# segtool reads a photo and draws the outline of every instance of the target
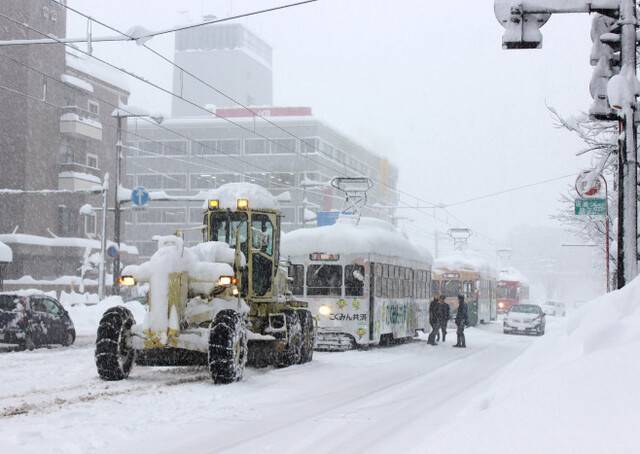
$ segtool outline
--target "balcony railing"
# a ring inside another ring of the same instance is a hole
[[[102,140],[102,126],[99,120],[99,116],[76,106],[68,106],[62,108],[62,113],[60,119],[60,129],[61,133],[81,138],[88,138],[100,141]]]

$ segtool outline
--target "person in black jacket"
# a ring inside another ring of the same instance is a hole
[[[468,306],[464,299],[463,295],[458,295],[459,303],[455,321],[457,328],[457,342],[453,347],[466,348],[466,342],[464,332],[465,326],[467,326],[469,322],[468,313]]]
[[[439,318],[440,330],[442,334],[442,341],[445,342],[446,340],[447,328],[447,324],[450,318],[450,307],[448,303],[446,303],[444,296],[441,296],[439,302],[439,313],[440,311]]]
[[[439,319],[440,312],[438,299],[434,298],[430,303],[429,310],[429,322],[431,326],[431,331],[429,334],[427,343],[430,345],[437,345],[435,338],[439,331],[440,324]]]

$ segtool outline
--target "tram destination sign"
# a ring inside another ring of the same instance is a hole
[[[605,216],[607,213],[607,206],[606,199],[600,198],[579,198],[575,200],[575,215],[580,216]]]

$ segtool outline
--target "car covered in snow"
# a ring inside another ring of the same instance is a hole
[[[533,304],[517,304],[512,306],[504,318],[503,323],[503,331],[505,334],[510,333],[518,333],[542,335],[545,333],[546,321],[546,317],[544,311],[539,305]]]
[[[15,344],[30,350],[38,346],[57,344],[68,346],[74,343],[76,335],[73,323],[67,312],[56,299],[44,294],[27,294],[19,293],[0,293],[0,343],[9,344]]]

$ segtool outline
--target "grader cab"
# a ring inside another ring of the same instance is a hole
[[[272,365],[283,367],[311,361],[315,339],[315,322],[305,302],[294,300],[287,288],[288,283],[287,268],[280,265],[280,213],[273,207],[265,207],[266,190],[254,185],[230,185],[222,186],[206,203],[203,228],[203,242],[192,247],[185,247],[183,239],[177,236],[158,238],[158,251],[143,265],[126,267],[123,274],[129,282],[149,283],[148,302],[149,310],[143,323],[136,324],[130,311],[120,306],[106,311],[99,326],[96,344],[96,360],[99,376],[107,380],[120,380],[127,377],[134,362],[145,365],[167,365],[198,364],[207,365],[215,383],[228,383],[242,379],[245,364],[261,367]],[[252,209],[251,198],[242,194],[260,195],[261,206]]]

